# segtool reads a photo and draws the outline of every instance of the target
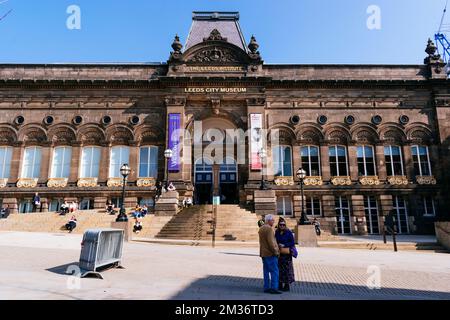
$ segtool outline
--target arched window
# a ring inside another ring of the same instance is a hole
[[[403,160],[401,147],[397,146],[390,145],[384,147],[384,151],[386,167],[388,176],[404,176]]]
[[[10,147],[0,147],[0,178],[5,179],[9,178],[10,177],[10,173],[12,154],[12,148]]]
[[[331,173],[332,176],[348,176],[347,152],[346,148],[347,147],[343,146],[334,145],[329,147],[329,158]]]
[[[139,177],[143,178],[148,177],[157,178],[158,174],[158,147],[153,146],[140,147],[139,168]]]
[[[72,155],[72,151],[71,147],[56,147],[53,152],[53,155],[51,171],[51,178],[69,178],[70,172],[70,168]]]
[[[315,146],[305,146],[301,148],[301,156],[302,166],[304,170],[306,170],[308,176],[321,176],[320,165],[319,148]]]
[[[292,176],[292,154],[290,146],[276,146],[272,148],[273,168],[274,172],[274,176],[282,176],[287,177]]]
[[[21,177],[24,178],[39,178],[40,176],[41,158],[41,148],[39,147],[30,147],[25,149],[22,167]]]
[[[430,163],[428,147],[426,146],[422,146],[414,145],[410,148],[412,148],[412,154],[414,166],[415,174],[417,176],[428,176],[432,175],[431,170],[431,165]]]
[[[109,177],[112,178],[120,178],[121,176],[120,169],[123,164],[128,164],[129,162],[129,147],[125,146],[116,146],[111,148],[110,158]]]
[[[82,149],[81,168],[80,174],[80,178],[98,178],[101,154],[101,151],[99,147],[94,147],[85,147]]]
[[[374,151],[372,146],[369,146],[365,145],[363,146],[358,146],[357,149],[358,174],[360,176],[373,176],[376,174],[375,163]]]

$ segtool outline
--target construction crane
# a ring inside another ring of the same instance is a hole
[[[446,36],[444,32],[449,32],[450,30],[450,24],[445,24],[444,22],[448,4],[448,0],[447,0],[443,13],[440,23],[438,31],[435,35],[435,39],[437,46],[438,52],[441,56],[444,61],[447,65],[447,73],[450,73],[450,43]]]

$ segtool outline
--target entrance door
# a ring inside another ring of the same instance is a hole
[[[238,204],[238,189],[237,172],[237,168],[236,161],[231,158],[227,158],[224,164],[220,165],[220,172],[219,174],[220,182],[219,189],[220,187],[221,204]]]
[[[212,204],[213,180],[213,172],[212,161],[206,158],[204,159],[198,159],[195,163],[195,204]]]
[[[375,196],[365,196],[364,199],[364,205],[365,213],[367,228],[369,234],[379,234],[378,210],[377,203]]]
[[[337,230],[339,234],[351,234],[350,213],[349,202],[347,198],[345,197],[337,197],[335,201],[336,210],[337,226]]]
[[[405,234],[409,233],[408,215],[406,202],[404,198],[399,196],[395,196],[393,199],[393,208],[396,212],[395,220],[397,224],[397,233],[401,234]]]

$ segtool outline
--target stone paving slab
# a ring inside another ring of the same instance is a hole
[[[64,273],[69,265],[77,265],[80,252],[81,235],[64,235],[21,233],[0,233],[0,299],[183,299],[194,300],[211,299],[215,300],[232,299],[246,300],[293,299],[450,299],[450,255],[441,253],[401,252],[333,249],[329,248],[301,248],[299,258],[294,262],[297,282],[293,284],[291,292],[276,296],[262,293],[262,268],[257,248],[216,248],[153,244],[132,242],[125,244],[123,264],[125,268],[108,270],[103,273],[104,280],[70,278]],[[381,271],[381,290],[367,288],[368,270],[373,265]],[[79,280],[79,287],[74,285]]]

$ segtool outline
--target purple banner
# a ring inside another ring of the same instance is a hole
[[[169,126],[169,135],[168,140],[169,149],[172,149],[173,155],[169,162],[168,167],[168,171],[180,171],[180,124],[181,114],[169,114],[168,124]]]

